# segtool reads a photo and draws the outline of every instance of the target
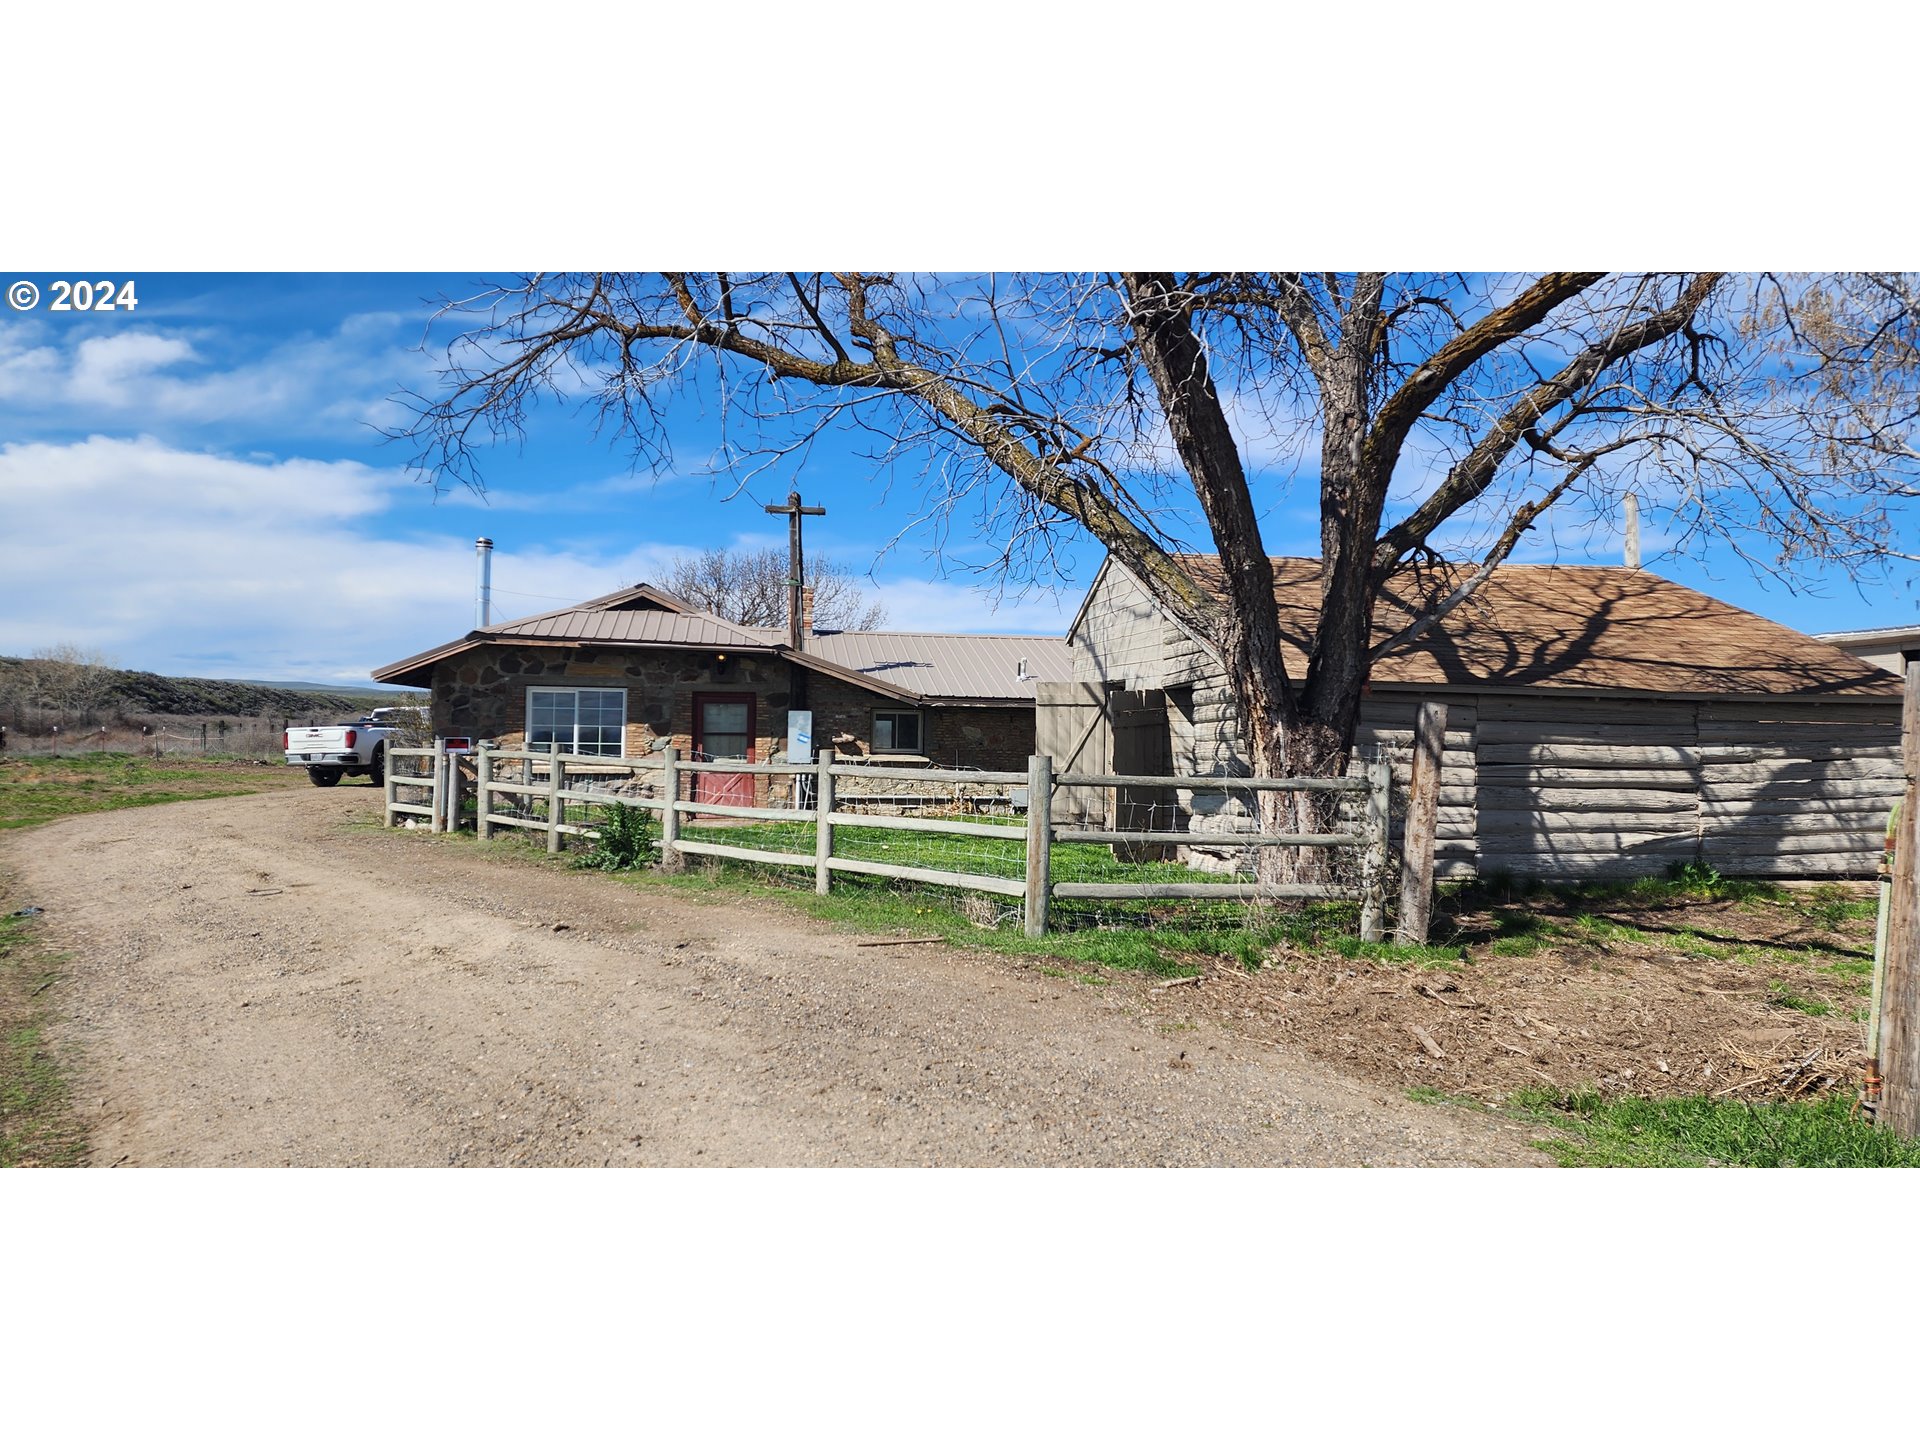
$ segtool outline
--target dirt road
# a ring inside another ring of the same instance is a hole
[[[88,815],[5,836],[0,855],[69,959],[61,1004],[97,1163],[157,1166],[508,1165],[1527,1165],[1544,1163],[1519,1128],[1325,1075],[1301,1057],[1179,1015],[1177,994],[1126,984],[1096,988],[1042,975],[1031,964],[934,945],[870,949],[766,901],[721,905],[490,856],[471,845],[374,828],[379,792],[356,785]]]

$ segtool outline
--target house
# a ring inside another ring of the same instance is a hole
[[[812,711],[814,744],[850,760],[977,769],[1024,769],[1034,746],[1035,685],[1071,676],[1069,651],[1061,639],[1013,636],[804,631],[800,650],[789,646],[787,631],[736,625],[650,585],[640,584],[566,608],[476,629],[455,640],[374,671],[375,679],[429,690],[435,732],[590,755],[637,756],[672,743],[687,755],[765,762],[786,751],[789,710]],[[765,802],[765,778],[709,775],[701,777],[701,799],[746,805]]]
[[[1920,658],[1920,627],[1906,626],[1820,634],[1814,637],[1895,675],[1904,675],[1906,664]]]
[[[1433,631],[1378,662],[1362,705],[1356,754],[1385,749],[1405,782],[1414,713],[1424,699],[1447,704],[1436,867],[1442,875],[1500,872],[1573,877],[1661,874],[1677,863],[1700,860],[1726,874],[1807,877],[1872,876],[1890,810],[1900,793],[1900,684],[1884,672],[1824,642],[1636,568],[1506,565]],[[1164,613],[1134,577],[1109,559],[1068,631],[1074,681],[1039,688],[1038,741],[1059,768],[1171,775],[1248,773],[1246,752],[1221,664],[1209,644]],[[1275,584],[1290,675],[1300,677],[1321,591],[1319,560],[1275,558]],[[1244,807],[1168,786],[1179,812],[1164,826],[1204,835],[1252,828]],[[1376,641],[1397,632],[1413,614],[1405,595],[1387,595],[1372,618]],[[1219,590],[1217,559],[1188,558],[1196,577]],[[1189,847],[1190,863],[1218,862],[1224,851]]]

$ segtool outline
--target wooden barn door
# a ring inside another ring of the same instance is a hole
[[[1113,749],[1105,686],[1080,682],[1039,682],[1036,686],[1036,752],[1050,756],[1054,773],[1101,773],[1108,770]],[[1055,824],[1070,828],[1097,828],[1105,824],[1107,810],[1105,789],[1075,786],[1055,788],[1051,817]]]
[[[755,698],[752,694],[699,694],[694,697],[693,743],[699,759],[750,760],[754,732]],[[699,803],[751,807],[754,802],[754,777],[749,774],[724,774],[703,771],[695,772],[694,799]]]

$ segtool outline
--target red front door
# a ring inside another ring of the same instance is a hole
[[[750,760],[755,725],[755,697],[751,694],[725,694],[699,694],[694,697],[694,719],[693,742],[697,760]],[[754,802],[753,775],[695,771],[694,797],[696,802],[751,807]]]

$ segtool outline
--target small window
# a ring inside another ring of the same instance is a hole
[[[550,750],[581,755],[623,756],[625,715],[627,692],[623,689],[565,689],[531,686],[528,691],[527,748],[536,751]]]
[[[873,747],[876,752],[919,753],[922,747],[921,730],[921,717],[918,711],[875,711],[873,726]]]

